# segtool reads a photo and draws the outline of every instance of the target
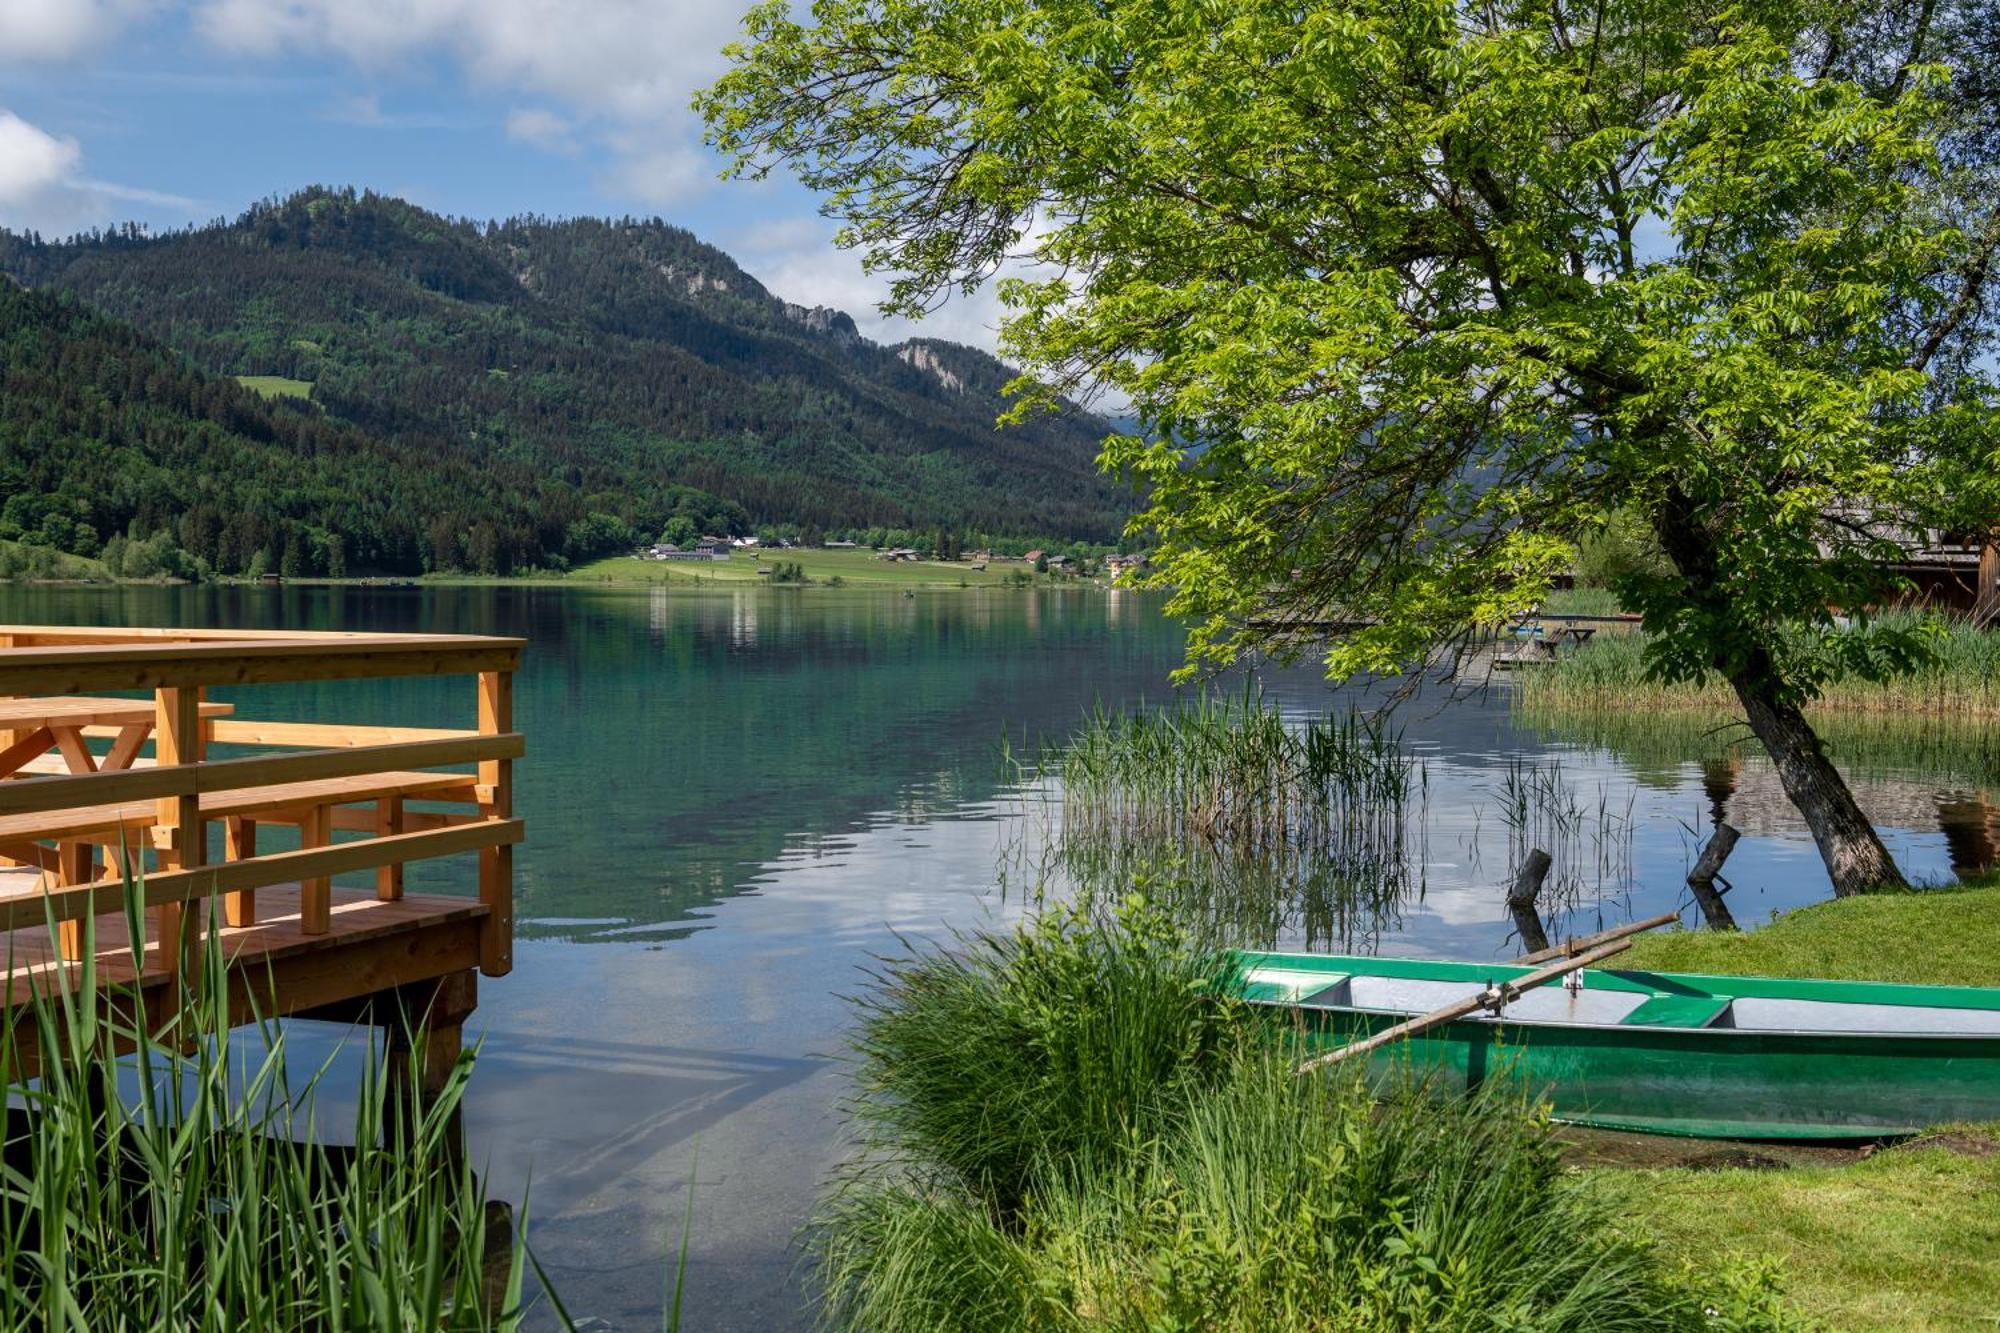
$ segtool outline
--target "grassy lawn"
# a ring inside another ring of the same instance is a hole
[[[753,584],[767,581],[756,571],[781,563],[798,564],[813,584],[825,584],[836,578],[849,585],[952,586],[1006,586],[1010,572],[1033,572],[1031,567],[1019,561],[995,561],[984,571],[975,571],[970,564],[931,561],[887,562],[870,550],[803,549],[755,554],[740,550],[726,562],[663,562],[624,557],[607,558],[576,569],[571,578],[626,583],[717,584]],[[1035,576],[1038,582],[1051,581],[1045,576]]]
[[[309,398],[313,386],[313,382],[272,375],[246,375],[236,377],[239,384],[266,398],[294,397],[299,398]]]
[[[1640,937],[1615,967],[1711,974],[1819,977],[1856,980],[1987,986],[2000,986],[2000,884],[1988,882],[1895,894],[1865,895],[1825,902],[1791,912],[1772,924],[1742,933],[1679,931]]]
[[[1789,1301],[1827,1328],[1842,1330],[1935,1330],[1992,1328],[2000,1299],[2000,1125],[1953,1132],[1959,1152],[1915,1141],[1849,1164],[1770,1170],[1606,1170],[1601,1177],[1669,1252],[1707,1266],[1725,1252],[1777,1260]],[[2000,985],[2000,889],[1991,880],[1978,885],[1831,901],[1796,911],[1761,929],[1739,935],[1689,931],[1641,938],[1617,966],[1702,973],[1786,975],[1943,984]]]
[[[1935,1330],[1992,1328],[2000,1296],[2000,1151],[1984,1156],[1914,1145],[1887,1149],[1850,1165],[1797,1167],[1783,1170],[1661,1170],[1600,1173],[1668,1252],[1707,1268],[1722,1254],[1776,1259],[1788,1302],[1832,1330]]]

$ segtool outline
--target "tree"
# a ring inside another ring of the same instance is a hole
[[[1977,369],[1993,320],[1986,271],[2000,237],[1992,150],[1933,58],[1963,59],[1937,35],[1978,15],[1976,0],[1606,0],[1576,8],[1561,1],[1365,0],[1316,6],[1157,0],[820,0],[805,23],[781,0],[752,11],[732,68],[701,100],[714,139],[743,174],[785,166],[822,195],[870,266],[896,276],[886,309],[913,316],[988,279],[1025,245],[1038,267],[1000,280],[1003,349],[1028,369],[1014,416],[1102,386],[1129,396],[1142,430],[1106,441],[1101,462],[1151,486],[1134,533],[1155,543],[1149,582],[1172,589],[1170,609],[1191,619],[1190,671],[1260,650],[1288,656],[1337,621],[1324,661],[1330,675],[1405,670],[1534,606],[1582,542],[1626,509],[1641,516],[1670,564],[1627,571],[1618,591],[1644,617],[1651,671],[1668,680],[1723,676],[1816,838],[1839,894],[1902,879],[1822,747],[1802,709],[1836,672],[1894,673],[1924,654],[1915,634],[1836,632],[1835,608],[1863,608],[1890,590],[1881,567],[1912,528],[1996,526],[1994,388]]]

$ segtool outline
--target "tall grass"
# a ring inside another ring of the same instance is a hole
[[[1532,760],[1515,757],[1502,769],[1499,788],[1499,816],[1508,833],[1508,875],[1510,882],[1533,849],[1547,852],[1552,862],[1536,899],[1542,912],[1569,912],[1587,901],[1601,901],[1608,895],[1628,888],[1635,880],[1633,859],[1635,791],[1628,791],[1622,804],[1613,801],[1605,784],[1599,783],[1595,801],[1585,801],[1565,774],[1560,759]]]
[[[487,1251],[488,1199],[454,1142],[455,1122],[472,1059],[463,1059],[442,1092],[416,1108],[391,1087],[418,1074],[370,1055],[364,1067],[348,1148],[325,1145],[313,1102],[324,1069],[297,1085],[290,1078],[284,1029],[262,1023],[259,1042],[232,1041],[223,960],[212,931],[200,966],[161,1012],[147,1012],[136,991],[107,984],[92,960],[74,966],[68,985],[43,987],[11,1008],[0,1063],[13,1097],[0,1173],[0,1324],[10,1328],[263,1330],[410,1329],[482,1330],[515,1328],[523,1315],[523,1246],[498,1256]]]
[[[1371,1089],[1357,1068],[1297,1078],[1292,1034],[1229,998],[1227,969],[1165,929],[1154,910],[1129,904],[1117,921],[1072,913],[899,962],[864,1002],[856,1104],[865,1152],[821,1208],[810,1234],[828,1329],[971,1330],[1662,1330],[1776,1327],[1771,1292],[1753,1280],[1720,1273],[1695,1281],[1630,1237],[1603,1196],[1563,1169],[1544,1122],[1514,1094],[1499,1089],[1469,1096],[1407,1080]]]
[[[1328,849],[1365,837],[1380,841],[1386,824],[1400,830],[1400,815],[1423,780],[1421,768],[1404,753],[1398,736],[1354,712],[1294,724],[1252,692],[1239,697],[1204,695],[1163,708],[1114,715],[1099,707],[1061,749],[1065,826],[1163,840],[1196,840],[1241,851],[1259,851],[1279,844]]]
[[[1398,734],[1356,713],[1293,721],[1248,689],[1241,695],[1184,699],[1168,707],[1115,715],[1098,708],[1066,742],[1022,766],[1030,777],[1060,773],[1059,827],[1041,848],[1050,861],[1038,871],[1060,870],[1083,900],[1113,906],[1135,885],[1219,942],[1267,945],[1284,935],[1302,935],[1310,947],[1348,946],[1394,922],[1403,902],[1422,893],[1424,807],[1428,797],[1428,770],[1405,751]]]
[[[1875,616],[1854,635],[1915,636],[1928,648],[1926,659],[1906,673],[1880,682],[1852,676],[1831,681],[1814,706],[1823,710],[1936,714],[1961,718],[2000,716],[2000,634],[1975,628],[1967,622],[1920,612],[1898,611]],[[1700,685],[1668,685],[1649,679],[1644,658],[1646,637],[1637,632],[1596,635],[1587,646],[1550,664],[1516,673],[1518,697],[1530,712],[1581,711],[1697,711],[1740,717],[1739,703],[1725,682],[1712,677]]]

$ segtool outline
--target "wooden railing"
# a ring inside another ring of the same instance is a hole
[[[0,864],[29,868],[32,890],[0,894],[0,931],[65,922],[64,949],[77,948],[77,922],[123,911],[128,877],[142,880],[145,906],[156,909],[162,964],[169,972],[188,966],[211,897],[222,896],[225,925],[256,925],[256,890],[298,883],[300,929],[310,935],[329,931],[333,876],[372,871],[376,899],[401,898],[404,864],[476,853],[481,903],[480,970],[497,977],[512,967],[512,849],[523,833],[512,809],[512,765],[525,748],[512,723],[511,686],[523,641],[489,637],[0,626]],[[207,696],[211,687],[356,678],[472,676],[471,728],[347,725],[321,720],[255,720],[235,714],[253,700],[220,703]],[[259,851],[260,825],[298,828],[297,849]],[[109,690],[151,692],[151,701],[95,697]],[[209,830],[224,829],[222,860],[211,858]],[[262,751],[210,759],[210,746]]]

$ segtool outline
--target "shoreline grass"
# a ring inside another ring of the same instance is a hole
[[[1929,638],[1932,659],[1905,675],[1877,682],[1854,678],[1833,680],[1809,708],[1809,712],[1869,712],[1988,718],[2000,716],[2000,636],[1965,623],[1912,612],[1890,612],[1873,619],[1874,629],[1896,632],[1919,630]],[[1731,687],[1716,677],[1697,685],[1665,684],[1648,678],[1644,658],[1645,634],[1636,631],[1598,634],[1586,646],[1551,663],[1515,673],[1514,696],[1530,716],[1694,712],[1720,717],[1741,717],[1741,707]]]
[[[1720,975],[1753,975],[1971,986],[2000,986],[2000,877],[1989,876],[1971,883],[1891,893],[1855,895],[1798,908],[1757,929],[1741,932],[1684,930],[1640,936],[1617,964],[1618,968]]]
[[[1564,1169],[1545,1120],[1499,1085],[1471,1096],[1416,1082],[1371,1089],[1358,1068],[1300,1079],[1287,1032],[1229,997],[1225,978],[1150,906],[1129,901],[1114,919],[1053,912],[1009,935],[979,937],[893,963],[863,1002],[854,1105],[862,1155],[822,1205],[806,1240],[822,1291],[821,1326],[886,1333],[920,1330],[1327,1330],[1775,1330],[1786,1326],[1776,1289],[1759,1265],[1685,1267],[1631,1232],[1620,1209],[1591,1182]]]
[[[2000,1125],[1952,1132],[1965,1150],[1955,1152],[1920,1139],[1850,1164],[1773,1170],[1603,1169],[1591,1173],[1663,1248],[1689,1262],[1710,1262],[1718,1254],[1737,1256],[1737,1262],[1777,1262],[1786,1292],[1802,1314],[1822,1327],[1845,1330],[1937,1330],[1982,1327],[2000,1302],[2000,1138]],[[1978,986],[2000,986],[2000,877],[1990,876],[1966,885],[1851,897],[1800,908],[1746,934],[1688,931],[1641,936],[1618,964],[1622,968]]]

